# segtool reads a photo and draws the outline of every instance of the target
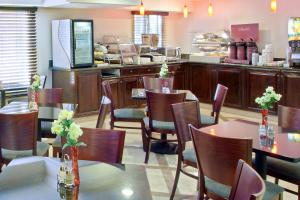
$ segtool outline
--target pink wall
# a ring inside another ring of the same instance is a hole
[[[200,0],[193,3],[194,10],[189,19],[187,24],[180,20],[179,25],[184,28],[180,29],[183,35],[182,39],[178,38],[185,51],[189,51],[192,38],[195,32],[201,32],[214,31],[226,28],[230,29],[230,24],[259,23],[260,27],[260,46],[263,46],[267,43],[272,43],[274,47],[274,52],[276,57],[284,57],[287,44],[287,23],[290,16],[300,16],[299,7],[300,9],[300,0],[277,0],[278,4],[278,9],[276,13],[272,13],[270,10],[270,0],[212,0],[214,8],[214,15],[210,18],[207,13],[208,0]]]

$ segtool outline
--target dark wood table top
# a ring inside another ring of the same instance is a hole
[[[57,119],[58,117],[59,112],[63,109],[76,112],[77,104],[62,103],[62,104],[45,105],[39,106],[39,112],[38,117],[40,120],[47,121],[47,120],[52,121]],[[5,106],[0,109],[0,113],[9,114],[23,113],[30,112],[30,110],[28,106],[29,104],[28,102],[14,101]]]
[[[290,133],[283,132],[280,127],[274,125],[274,139],[271,145],[265,142],[265,138],[262,139],[259,135],[259,125],[258,123],[241,120],[237,120],[233,121],[230,121],[207,127],[199,129],[206,133],[222,137],[237,138],[249,138],[253,139],[253,151],[264,154],[268,156],[292,162],[300,162],[300,134]]]
[[[92,200],[96,199],[125,200],[129,199],[134,200],[150,200],[152,199],[149,185],[144,166],[132,165],[113,165],[91,161],[79,161],[79,170],[81,183],[79,188],[75,188],[78,192],[78,199]],[[25,199],[38,200],[42,199],[47,200],[60,199],[63,188],[57,187],[57,180],[56,176],[59,170],[60,162],[58,159],[45,157],[28,157],[13,160],[8,166],[0,175],[0,199],[12,200],[19,199]],[[73,200],[77,199],[73,195]]]
[[[133,88],[132,91],[132,97],[133,99],[144,100],[146,99],[146,95],[145,90],[144,88]],[[191,91],[187,90],[172,90],[171,93],[186,93],[186,100],[189,101],[198,101],[198,99]],[[158,92],[162,92],[159,90],[153,90],[151,91]]]

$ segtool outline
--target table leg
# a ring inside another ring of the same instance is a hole
[[[267,156],[261,153],[256,153],[255,160],[255,166],[256,170],[264,180],[266,180],[267,172]]]
[[[163,141],[156,141],[158,142],[153,142],[151,145],[151,152],[157,153],[160,154],[167,154],[171,155],[173,154],[177,154],[178,145],[174,143],[168,142],[170,143]],[[161,138],[162,140],[166,140],[167,138],[167,134],[161,134]]]
[[[42,122],[39,118],[38,121],[38,130],[37,137],[37,141],[41,141],[41,136],[42,138],[41,133],[42,135],[41,130],[41,124]]]
[[[5,94],[6,96],[5,90],[1,90],[1,107],[4,107],[6,103],[6,101],[5,103],[6,99]]]

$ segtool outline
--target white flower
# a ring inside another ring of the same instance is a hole
[[[54,121],[52,124],[51,131],[53,134],[56,134],[61,136],[63,133],[64,128],[63,127],[60,122],[61,121],[55,120]]]
[[[69,130],[68,131],[68,135],[71,140],[75,140],[77,143],[78,138],[83,134],[82,130],[81,130],[79,125],[78,125],[73,122],[70,126]]]
[[[58,120],[71,120],[73,118],[74,112],[73,111],[63,110],[59,113]]]
[[[160,70],[160,74],[159,72],[160,76],[160,77],[164,77],[168,75],[169,70],[168,69],[168,65],[165,63],[163,63],[161,69]]]
[[[274,92],[274,88],[272,86],[268,86],[266,89],[266,93],[267,92],[269,93]]]

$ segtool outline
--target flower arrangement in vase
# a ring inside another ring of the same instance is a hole
[[[273,87],[269,86],[269,88],[268,86],[263,94],[263,96],[259,97],[256,98],[255,101],[259,106],[262,110],[261,109],[262,117],[262,125],[267,125],[267,122],[268,110],[273,108],[274,104],[281,100],[282,95],[275,92]]]
[[[168,65],[165,63],[162,64],[162,65],[159,73],[160,77],[165,78],[167,78],[169,74]]]
[[[38,96],[37,91],[39,90],[41,83],[41,79],[39,74],[36,74],[32,77],[33,81],[30,87],[32,91],[31,94],[29,105],[29,108],[33,110],[38,110],[38,106],[37,104],[38,100]]]
[[[79,137],[82,136],[83,133],[79,125],[78,125],[74,122],[73,117],[74,113],[71,111],[66,110],[62,110],[59,114],[58,119],[56,120],[52,123],[51,132],[61,137],[65,137],[67,142],[63,145],[63,149],[70,147],[71,149],[72,166],[74,175],[74,183],[77,187],[80,183],[79,175],[78,162],[78,147],[81,146],[86,146],[86,144],[82,142],[79,141]]]

